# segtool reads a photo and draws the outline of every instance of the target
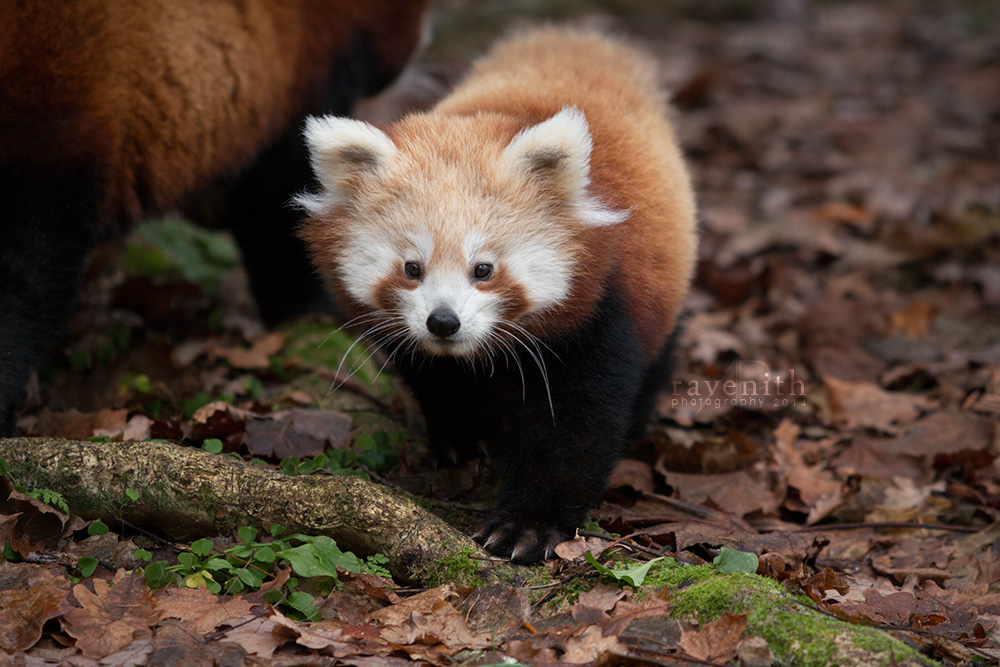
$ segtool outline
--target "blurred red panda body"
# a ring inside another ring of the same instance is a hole
[[[689,178],[671,126],[652,62],[625,44],[593,34],[546,28],[504,41],[474,66],[470,75],[431,112],[412,115],[383,130],[358,121],[326,117],[309,120],[306,135],[321,191],[297,199],[310,216],[302,231],[316,265],[343,306],[392,357],[422,405],[432,446],[441,452],[470,457],[481,439],[500,463],[504,480],[497,506],[478,534],[491,551],[526,562],[542,558],[575,528],[598,498],[627,437],[640,433],[670,352],[672,334],[696,259],[695,206]]]
[[[405,64],[420,40],[425,1],[232,0],[228,1],[171,0],[32,2],[0,0],[0,195],[5,210],[0,222],[0,436],[14,431],[14,409],[23,397],[27,378],[47,344],[53,341],[74,301],[82,264],[94,243],[122,231],[141,218],[182,204],[209,185],[225,187],[224,215],[240,243],[262,314],[271,321],[301,309],[319,294],[300,243],[290,231],[294,221],[285,204],[309,179],[306,153],[296,147],[299,125],[306,113],[348,113],[357,99],[386,85]]]

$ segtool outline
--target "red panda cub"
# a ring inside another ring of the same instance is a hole
[[[388,353],[423,408],[432,449],[453,459],[474,456],[481,442],[499,465],[503,479],[497,505],[475,536],[490,552],[524,563],[550,557],[556,544],[570,537],[597,501],[627,439],[641,433],[669,358],[674,327],[696,259],[695,206],[691,186],[652,61],[620,42],[593,34],[548,27],[505,40],[478,62],[464,82],[430,112],[412,115],[382,130],[360,121],[330,117],[311,118],[304,129],[320,191],[297,197],[309,216],[301,231],[317,267],[360,331]]]

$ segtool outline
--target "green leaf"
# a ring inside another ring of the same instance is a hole
[[[585,555],[585,560],[594,566],[599,572],[612,577],[617,580],[636,587],[641,586],[651,566],[658,561],[664,558],[660,557],[634,567],[617,570],[612,570],[599,563],[589,550]]]
[[[756,573],[759,561],[757,555],[753,553],[739,551],[727,547],[723,547],[713,561],[718,571],[724,574],[730,574],[740,572],[749,574]]]
[[[204,588],[211,590],[209,584],[210,582],[215,583],[214,578],[210,572],[209,572],[203,570],[187,576],[184,580],[185,586],[191,588]],[[221,590],[221,588],[217,588],[217,590]]]
[[[103,523],[99,518],[91,523],[88,527],[88,535],[92,536],[101,535],[108,533],[109,529],[107,525]]]
[[[197,540],[191,544],[191,552],[197,556],[205,558],[212,553],[214,546],[213,541],[203,538],[198,540]]]
[[[239,580],[241,581],[251,588],[256,590],[262,585],[265,575],[263,572],[253,568],[245,568],[240,571],[238,575]]]
[[[302,613],[305,618],[308,619],[316,615],[319,611],[314,604],[314,597],[307,593],[300,591],[296,591],[289,594],[285,603],[292,608]]]
[[[169,583],[169,579],[165,561],[158,561],[148,564],[144,569],[144,573],[147,585],[151,588],[155,589],[160,588]]]
[[[345,570],[352,572],[362,572],[361,561],[351,552],[342,552],[331,538],[325,536],[307,537],[305,543],[296,547],[279,551],[277,555],[286,560],[297,574],[304,577],[328,576],[337,579],[336,569],[338,566]]]
[[[278,589],[272,589],[262,594],[264,600],[271,604],[276,604],[282,597],[283,593]]]
[[[228,561],[221,558],[211,558],[205,562],[204,567],[206,569],[218,572],[232,572],[236,568]]]
[[[252,542],[257,536],[257,531],[255,528],[248,526],[243,526],[237,529],[237,537],[243,542]]]
[[[196,562],[196,558],[193,553],[187,552],[181,552],[177,554],[177,559],[181,566],[188,568],[192,568]]]
[[[284,533],[286,529],[285,526],[278,524],[273,524],[270,528],[270,533],[274,538]]]
[[[98,559],[91,557],[83,557],[78,560],[78,565],[81,575],[86,578],[92,577],[99,563]]]
[[[4,459],[0,459],[0,476],[4,476],[7,475],[8,470],[8,466],[6,461]]]
[[[140,374],[133,379],[132,386],[139,392],[145,394],[149,393],[151,390],[151,381],[148,375]]]
[[[217,454],[221,453],[223,449],[223,444],[221,440],[217,439],[206,439],[202,445],[202,449],[207,452]]]
[[[151,561],[152,555],[150,552],[144,549],[136,549],[133,553],[133,558],[137,561],[142,561],[146,562]]]
[[[58,492],[49,489],[41,488],[36,488],[27,493],[31,496],[66,513],[70,512],[67,504],[63,495]]]
[[[273,549],[266,547],[258,549],[255,553],[253,557],[255,561],[268,564],[276,562],[277,555]]]
[[[134,489],[128,488],[124,491],[127,497],[134,502],[139,500],[140,495],[139,491]]]

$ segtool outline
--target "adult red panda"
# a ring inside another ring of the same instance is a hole
[[[228,189],[225,217],[239,241],[262,315],[272,321],[305,308],[322,295],[322,285],[313,276],[300,241],[291,233],[297,216],[286,208],[289,197],[310,180],[308,159],[299,139],[300,123],[308,113],[349,113],[356,99],[387,84],[404,65],[419,42],[427,0],[133,0],[126,2],[83,0],[29,2],[0,0],[0,337],[0,436],[14,432],[14,412],[42,349],[54,339],[72,305],[83,263],[92,245],[141,218],[179,204],[199,189],[222,182]]]
[[[429,113],[412,115],[383,130],[356,120],[327,117],[309,119],[305,134],[321,191],[297,197],[309,216],[300,231],[319,270],[360,331],[384,347],[421,403],[433,449],[471,457],[482,440],[499,463],[503,480],[496,507],[476,536],[493,553],[528,562],[550,556],[554,545],[571,535],[597,500],[628,436],[641,432],[670,355],[671,337],[696,257],[695,205],[689,180],[652,62],[622,43],[596,35],[549,28],[505,40],[476,65],[465,81]]]

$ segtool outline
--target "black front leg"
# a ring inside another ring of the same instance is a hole
[[[415,358],[404,355],[396,364],[421,407],[426,424],[429,447],[438,464],[461,464],[481,454],[481,445],[487,433],[496,431],[498,425],[490,407],[493,402],[491,386],[482,369],[474,374],[468,362],[447,358]]]
[[[609,475],[622,452],[643,378],[643,359],[632,327],[617,299],[611,295],[602,302],[593,320],[573,337],[554,346],[552,351],[543,348],[548,384],[525,352],[526,397],[522,402],[520,380],[509,375],[498,383],[496,401],[502,426],[489,441],[492,456],[501,463],[503,482],[497,505],[475,537],[490,551],[520,562],[531,562],[550,557],[556,544],[570,538],[601,495]]]
[[[45,349],[57,340],[75,300],[83,264],[93,243],[93,195],[85,175],[59,176],[51,174],[33,174],[30,168],[0,166],[0,201],[4,202],[5,211],[0,219],[0,437],[16,435],[16,409],[25,398],[25,385]]]

